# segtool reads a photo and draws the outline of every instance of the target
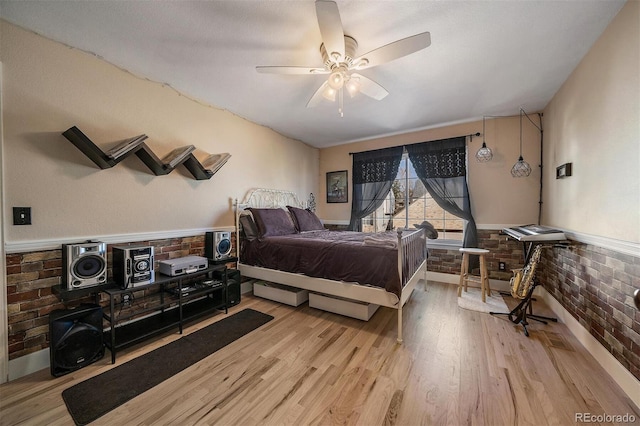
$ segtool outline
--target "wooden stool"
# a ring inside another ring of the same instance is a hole
[[[458,297],[461,297],[463,284],[464,286],[464,291],[467,292],[468,282],[470,281],[480,283],[481,287],[482,302],[486,303],[486,295],[491,296],[491,292],[486,264],[485,255],[489,253],[489,250],[476,248],[460,248],[459,251],[463,254],[458,292]],[[478,255],[480,260],[480,276],[478,277],[469,274],[469,255]]]

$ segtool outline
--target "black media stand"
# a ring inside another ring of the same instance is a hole
[[[228,300],[226,265],[220,264],[189,274],[177,276],[168,276],[157,272],[154,283],[125,289],[115,288],[108,288],[100,290],[109,296],[109,307],[104,312],[104,317],[110,326],[104,333],[104,342],[111,352],[112,363],[115,363],[116,353],[119,349],[132,345],[150,337],[177,327],[181,334],[185,322],[215,311],[224,309],[227,314]],[[150,292],[139,297],[134,294],[146,290]]]

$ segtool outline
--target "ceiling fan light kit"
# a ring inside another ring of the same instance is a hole
[[[344,115],[343,100],[345,87],[351,98],[361,93],[376,100],[380,100],[387,96],[389,92],[375,81],[353,71],[358,71],[386,63],[426,48],[431,44],[430,33],[426,32],[418,34],[393,42],[371,51],[359,57],[355,57],[358,45],[354,38],[344,34],[342,23],[337,5],[334,1],[324,0],[316,0],[315,5],[318,24],[322,40],[320,51],[324,68],[293,66],[257,66],[256,71],[263,73],[292,74],[330,74],[328,79],[319,87],[307,103],[307,107],[314,107],[323,99],[335,102],[337,95],[339,103],[338,111],[341,117]]]
[[[335,101],[337,90],[336,90],[327,83],[329,82],[325,82],[321,87],[322,91],[321,93],[324,98],[330,101]]]
[[[336,90],[342,89],[343,86],[345,81],[345,78],[342,71],[341,70],[337,70],[333,72],[332,73],[329,78],[328,83],[330,87]]]
[[[360,90],[361,86],[359,81],[359,77],[352,75],[349,79],[345,85],[346,88],[349,94],[352,98],[360,92]]]

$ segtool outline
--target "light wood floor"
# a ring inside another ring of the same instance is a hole
[[[456,286],[431,282],[426,290],[420,284],[405,309],[405,343],[400,346],[395,343],[396,311],[382,307],[368,323],[304,307],[294,308],[249,296],[229,313],[249,307],[273,315],[276,319],[97,420],[96,425],[155,424],[203,425],[304,424],[417,425],[423,424],[474,425],[575,425],[575,413],[610,414],[631,413],[640,420],[640,412],[562,324],[544,325],[532,322],[530,338],[524,337],[521,328],[505,319],[457,308]],[[0,421],[3,425],[24,424],[73,425],[60,393],[72,385],[112,367],[108,353],[102,360],[77,372],[58,378],[52,378],[46,370],[0,386]],[[175,333],[118,354],[117,365],[179,337]],[[184,331],[189,332],[225,317],[219,314]],[[534,305],[535,314],[550,315],[539,300]]]

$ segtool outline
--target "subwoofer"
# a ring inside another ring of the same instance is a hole
[[[224,271],[214,271],[213,274],[214,278],[221,280],[225,278],[223,274],[226,274],[227,286],[227,308],[238,305],[241,301],[241,274],[239,270],[233,269],[227,269]]]
[[[58,377],[72,372],[90,364],[102,358],[105,352],[102,323],[103,315],[102,308],[97,305],[84,304],[74,309],[52,311],[49,316],[50,354],[50,369],[53,376]]]
[[[104,284],[107,280],[106,244],[101,242],[88,242],[76,244],[62,244],[63,287],[67,290],[71,290]]]
[[[205,236],[205,256],[210,259],[217,260],[222,260],[230,257],[232,247],[231,242],[231,232],[225,231],[216,231],[212,232],[207,232]]]
[[[113,247],[112,257],[113,263],[113,277],[115,282],[123,289],[152,283],[155,279],[154,264],[154,250],[153,246],[125,246],[121,247]]]
[[[241,300],[241,275],[240,271],[233,269],[227,269],[227,297],[228,307],[234,306],[239,304]]]

